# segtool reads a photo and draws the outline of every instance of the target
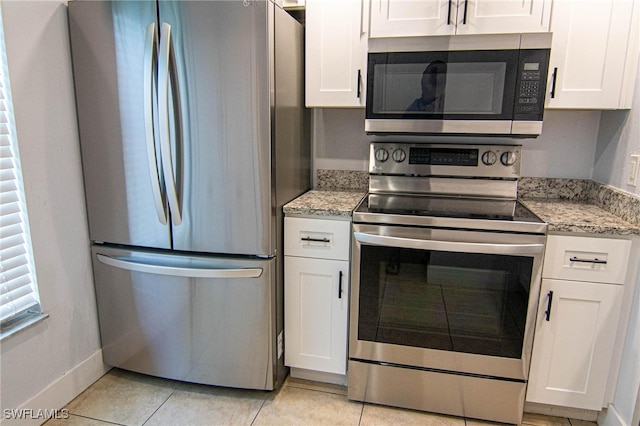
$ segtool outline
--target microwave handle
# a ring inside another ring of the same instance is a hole
[[[544,244],[504,244],[460,242],[447,241],[427,240],[385,236],[359,232],[354,232],[354,236],[357,241],[374,245],[415,249],[460,252],[488,254],[521,255],[528,255],[542,253],[544,249]]]

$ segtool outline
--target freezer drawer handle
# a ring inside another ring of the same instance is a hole
[[[102,263],[111,266],[132,271],[155,274],[185,277],[196,278],[257,278],[261,276],[263,272],[262,268],[219,269],[190,268],[149,264],[133,260],[127,260],[99,254],[97,254],[97,259]]]

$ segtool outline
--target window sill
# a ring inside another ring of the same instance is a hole
[[[3,326],[0,332],[0,342],[4,341],[5,339],[33,326],[49,317],[49,315],[41,312],[37,312],[26,316],[20,320],[14,323]]]

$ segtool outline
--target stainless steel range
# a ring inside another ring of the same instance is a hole
[[[517,201],[517,184],[520,172],[521,147],[512,145],[474,145],[387,143],[373,142],[370,148],[370,176],[369,193],[355,210],[353,217],[353,252],[348,389],[349,399],[509,423],[521,423],[528,374],[547,225]]]

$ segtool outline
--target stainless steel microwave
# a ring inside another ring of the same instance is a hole
[[[367,79],[365,130],[369,134],[501,135],[513,137],[536,137],[541,134],[552,33],[517,34],[386,38],[369,40]]]

